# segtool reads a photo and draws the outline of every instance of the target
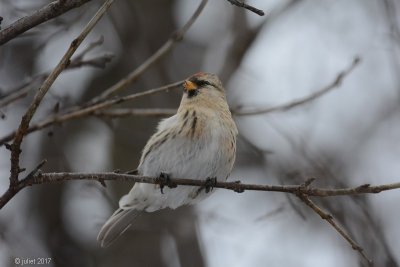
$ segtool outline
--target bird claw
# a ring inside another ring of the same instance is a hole
[[[169,174],[162,172],[161,172],[158,179],[159,181],[159,183],[161,194],[164,194],[164,192],[163,190],[165,186],[168,186],[170,188],[176,188],[177,186],[178,185],[171,181]]]
[[[208,193],[213,190],[217,183],[217,178],[215,177],[211,177],[213,178],[208,177],[205,182],[204,188],[205,186],[205,192]]]
[[[243,193],[245,190],[244,189],[239,187],[240,186],[238,186],[232,190],[235,190],[233,191],[239,193]],[[240,185],[241,183],[241,181],[240,180],[233,182],[238,185]]]

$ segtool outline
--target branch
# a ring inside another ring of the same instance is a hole
[[[18,183],[18,176],[21,170],[19,165],[21,149],[21,145],[24,137],[28,131],[30,122],[42,100],[56,79],[69,63],[71,57],[86,37],[113,2],[113,0],[107,0],[85,27],[77,38],[73,40],[69,48],[60,61],[38,90],[30,106],[23,116],[15,135],[13,143],[8,147],[11,151],[10,187],[12,188]]]
[[[31,15],[23,17],[10,25],[4,29],[0,31],[0,46],[6,43],[19,35],[32,28],[42,23],[59,16],[67,12],[72,9],[79,7],[92,0],[67,0],[69,1],[62,0],[58,0],[50,3],[46,6],[38,10]]]
[[[138,98],[144,96],[169,90],[180,85],[183,81],[178,81],[178,82],[139,93],[120,98],[102,102],[98,104],[95,103],[84,108],[76,107],[69,112],[65,112],[64,115],[52,116],[28,128],[27,133],[30,133],[47,127],[53,124],[68,121],[73,119],[85,117],[91,115],[107,116],[107,114],[111,114],[107,117],[125,117],[131,115],[145,115],[145,111],[139,114],[137,110],[130,111],[126,110],[115,112],[110,111],[98,112],[101,110],[109,107],[115,104]],[[353,71],[360,61],[360,57],[355,57],[349,68],[339,73],[333,82],[329,85],[310,95],[286,104],[264,109],[242,110],[240,107],[232,110],[231,111],[233,115],[238,116],[257,115],[271,112],[282,111],[286,111],[314,100],[322,96],[333,89],[341,85],[344,79]],[[15,132],[13,132],[0,139],[0,146],[11,140],[15,136]],[[112,88],[119,88],[118,90],[123,89],[124,85],[120,85],[123,87],[116,86],[119,84],[124,84],[122,81],[111,87],[108,91]],[[158,114],[159,116],[170,115],[170,109],[166,113]]]
[[[308,196],[302,193],[298,193],[297,196],[300,199],[316,213],[324,220],[326,220],[352,247],[355,250],[367,261],[370,266],[374,265],[373,264],[372,260],[369,259],[364,252],[363,248],[354,241],[345,230],[340,227],[335,221],[332,215],[329,214],[324,211],[318,206],[313,202],[310,200]]]
[[[400,189],[400,183],[387,184],[374,186],[367,184],[356,187],[350,188],[327,189],[323,188],[313,188],[308,185],[315,179],[310,179],[303,184],[299,185],[271,185],[243,184],[239,181],[231,182],[220,182],[216,181],[211,186],[213,188],[219,188],[231,190],[241,193],[246,190],[280,192],[293,194],[298,197],[324,219],[334,227],[336,231],[350,243],[353,249],[357,250],[368,262],[371,266],[372,261],[367,258],[362,249],[355,241],[350,238],[348,234],[335,223],[332,216],[326,213],[310,200],[309,196],[319,197],[366,194],[371,193],[378,193],[383,191]],[[158,184],[162,189],[165,185],[173,189],[179,185],[188,186],[198,186],[202,189],[208,190],[210,188],[210,179],[201,180],[172,178],[167,182],[161,178],[127,174],[121,174],[112,172],[104,173],[41,173],[39,169],[46,161],[42,161],[31,173],[27,175],[25,179],[18,181],[14,187],[10,187],[0,198],[0,209],[4,207],[18,192],[24,188],[32,185],[58,183],[70,180],[88,180],[97,181],[104,185],[106,180],[125,181],[154,184]]]
[[[110,62],[113,58],[115,54],[109,53],[105,53],[101,55],[94,57],[93,58],[84,60],[84,57],[91,51],[95,48],[102,45],[104,42],[104,37],[100,36],[98,40],[92,42],[82,51],[74,58],[71,61],[67,68],[70,69],[78,68],[84,66],[90,66],[98,68],[105,68],[106,64]]]
[[[100,112],[100,111],[113,105],[132,100],[141,97],[161,92],[167,91],[170,89],[180,86],[183,81],[179,81],[168,85],[152,89],[139,93],[133,94],[123,97],[106,101],[96,104],[92,104],[87,107],[75,107],[61,115],[51,116],[28,128],[27,133],[30,133],[47,127],[53,124],[68,121],[74,119],[86,117],[92,115],[97,115],[106,117],[110,114],[108,117],[125,117],[131,115],[141,115],[145,116],[147,112],[143,112],[136,110],[132,110],[130,111],[127,109],[116,112],[108,111]],[[308,96],[289,103],[265,109],[247,110],[242,110],[238,108],[231,110],[232,114],[236,116],[256,115],[271,112],[288,110],[307,103],[320,97],[338,86],[342,83],[344,78],[348,76],[360,62],[360,58],[355,57],[350,67],[338,74],[334,81],[329,85],[318,91]],[[0,146],[11,140],[15,136],[15,132],[13,132],[0,139]],[[157,116],[171,115],[171,110],[166,110],[166,112],[157,114]],[[147,115],[151,115],[148,112]]]
[[[115,109],[100,111],[96,111],[94,114],[95,116],[109,118],[119,118],[131,116],[143,116],[162,117],[171,116],[175,114],[176,114],[177,110],[175,109],[159,108],[144,108],[140,109],[120,108],[119,109]]]
[[[19,90],[15,91],[11,94],[3,97],[4,96],[0,96],[0,108],[6,107],[8,105],[18,100],[23,98],[27,95],[30,90],[30,88],[26,86],[24,86]]]
[[[374,194],[390,190],[400,189],[400,182],[396,183],[371,186],[370,184],[365,184],[357,187],[332,189],[328,188],[317,188],[301,185],[269,185],[247,184],[241,183],[240,181],[228,182],[217,182],[212,187],[217,188],[232,190],[236,192],[243,192],[247,190],[256,191],[260,191],[279,192],[295,194],[303,194],[307,196],[320,197],[328,197],[349,195]],[[152,184],[160,184],[160,178],[137,175],[114,173],[116,172],[90,173],[77,173],[61,172],[59,173],[40,173],[27,180],[21,180],[18,185],[23,188],[29,185],[38,184],[44,184],[62,182],[69,180],[87,180],[104,181],[108,180],[138,182]],[[208,180],[204,180],[180,178],[170,178],[171,183],[178,185],[191,186],[206,186],[209,182]]]
[[[82,50],[79,54],[74,57],[73,61],[79,61],[83,59],[83,57],[95,48],[101,46],[104,42],[104,37],[101,35],[98,39],[88,44],[86,48]]]
[[[100,95],[92,100],[91,103],[97,103],[124,89],[138,79],[142,73],[146,71],[150,67],[165,55],[172,49],[175,44],[183,39],[183,37],[199,16],[203,10],[208,1],[209,0],[202,0],[202,1],[197,8],[191,17],[182,28],[173,33],[169,40],[161,47],[151,56],[143,63],[124,78],[114,85],[106,90]]]
[[[38,82],[42,83],[48,75],[49,74],[39,74],[32,78],[27,82],[25,82],[20,86],[10,92],[0,96],[0,108],[1,108],[5,107],[14,102],[27,96],[29,92],[36,83],[37,82]]]
[[[104,69],[109,62],[111,62],[114,57],[114,54],[110,53],[104,53],[104,54],[88,59],[85,60],[81,59],[77,60],[79,59],[72,60],[70,66],[69,64],[68,69],[79,68],[84,66],[88,66],[98,68]]]
[[[379,193],[384,191],[400,189],[400,182],[396,183],[371,186],[370,184],[365,184],[360,186],[349,188],[339,188],[335,189],[325,188],[316,188],[303,185],[270,185],[244,184],[239,181],[231,182],[216,182],[212,187],[230,190],[241,193],[247,190],[290,193],[295,195],[300,194],[307,196],[320,197],[326,197],[350,195],[371,194]],[[40,173],[40,170],[36,175],[28,175],[27,178],[18,181],[16,188],[18,191],[28,186],[36,184],[46,184],[62,182],[70,180],[90,180],[102,182],[107,180],[136,182],[152,184],[162,184],[161,178],[143,176],[139,175],[123,174],[113,172],[95,173],[70,173],[66,172],[54,173]],[[209,184],[208,180],[189,179],[179,178],[171,178],[169,183],[176,185],[205,187]],[[0,209],[11,199],[6,192],[0,199]],[[36,172],[39,170],[35,168]]]
[[[85,66],[90,66],[98,68],[105,68],[106,64],[110,62],[113,58],[115,54],[109,53],[104,53],[101,55],[88,59],[85,60],[84,57],[91,51],[95,48],[102,45],[104,42],[104,37],[100,36],[98,40],[92,42],[82,51],[75,57],[73,58],[68,66],[68,70],[69,69],[79,68]]]
[[[250,11],[255,13],[260,16],[264,16],[265,15],[264,11],[261,10],[247,4],[241,1],[237,0],[226,0],[229,2],[233,5],[244,8]]]
[[[57,116],[47,122],[43,123],[47,126],[55,122],[59,123],[74,119],[79,118],[85,117],[93,114],[98,111],[109,107],[114,105],[133,100],[141,97],[150,95],[161,92],[167,91],[171,89],[176,88],[181,85],[182,85],[183,81],[179,81],[174,83],[170,84],[157,88],[151,89],[146,91],[125,96],[119,97],[86,107],[66,114],[65,115]]]
[[[361,60],[359,57],[355,57],[351,65],[346,69],[338,74],[334,81],[332,83],[318,91],[313,93],[310,95],[299,99],[292,102],[268,108],[258,108],[254,109],[244,110],[240,107],[234,110],[233,114],[237,116],[258,115],[272,112],[281,111],[286,111],[312,101],[324,95],[330,91],[340,86],[345,78],[357,67]]]
[[[101,55],[85,60],[83,59],[86,54],[94,48],[103,44],[103,37],[100,37],[98,40],[91,43],[78,55],[70,61],[65,70],[70,70],[86,66],[89,66],[99,68],[105,68],[106,64],[110,62],[113,59],[114,55],[110,53],[105,53]],[[5,95],[0,96],[0,108],[6,107],[8,105],[18,100],[27,96],[29,92],[34,86],[38,82],[42,83],[50,74],[50,72],[46,72],[41,74],[36,75],[28,81],[24,83],[9,93]]]
[[[136,99],[142,97],[158,93],[167,91],[180,86],[184,81],[179,81],[177,82],[160,87],[129,95],[123,97],[119,97],[86,107],[76,107],[76,109],[66,113],[59,115],[53,115],[42,121],[31,126],[27,129],[26,134],[34,132],[47,127],[54,124],[61,123],[75,119],[87,117],[92,115],[96,115],[96,113],[111,106]],[[14,131],[0,139],[0,147],[13,139],[17,132]]]
[[[66,121],[91,115],[96,111],[106,108],[112,105],[143,96],[163,91],[166,91],[176,86],[174,84],[182,84],[180,82],[154,89],[149,90],[145,92],[131,95],[124,98],[120,98],[108,101],[103,101],[113,94],[125,88],[133,82],[146,70],[172,49],[175,43],[180,41],[202,12],[208,0],[202,0],[202,1],[192,16],[182,28],[175,32],[167,42],[157,51],[141,65],[124,78],[97,97],[96,97],[82,107],[73,107],[63,113],[65,115],[56,116],[52,116],[28,128],[26,134],[45,128],[55,123],[65,122]],[[0,146],[11,140],[15,137],[16,132],[15,131],[0,139]]]
[[[34,170],[29,173],[25,178],[19,181],[17,181],[17,184],[13,185],[10,182],[10,185],[6,192],[0,197],[0,209],[10,200],[21,190],[27,186],[29,185],[29,181],[34,179],[35,175],[39,172],[40,172],[40,168],[48,161],[44,160],[36,166]]]

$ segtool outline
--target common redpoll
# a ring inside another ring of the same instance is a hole
[[[156,132],[148,141],[143,151],[138,169],[138,174],[152,177],[167,176],[173,178],[183,178],[198,179],[215,178],[221,181],[225,181],[231,172],[235,158],[237,129],[230,113],[222,83],[216,75],[205,73],[196,73],[183,83],[184,93],[177,114],[160,122]],[[98,236],[98,240],[103,247],[107,247],[126,230],[135,223],[135,218],[146,212],[152,212],[166,208],[174,209],[183,205],[196,203],[207,196],[206,189],[192,186],[179,186],[175,188],[165,188],[162,193],[159,185],[136,183],[127,195],[123,196],[119,202],[119,207],[103,226]]]

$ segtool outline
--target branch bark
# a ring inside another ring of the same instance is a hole
[[[263,11],[245,3],[243,1],[235,0],[226,0],[229,2],[233,5],[244,8],[260,16],[264,16],[265,15],[264,11]]]
[[[324,220],[328,222],[345,240],[349,243],[353,250],[357,251],[361,256],[361,257],[365,259],[369,265],[369,266],[373,266],[373,263],[371,259],[369,259],[365,253],[363,248],[355,241],[350,237],[348,233],[337,224],[332,215],[328,214],[312,201],[307,195],[302,193],[298,193],[297,195],[299,199],[303,202],[308,206],[317,214]]]
[[[159,88],[151,89],[141,93],[134,94],[116,99],[106,100],[112,95],[124,89],[132,83],[146,70],[172,49],[175,43],[179,42],[200,15],[208,1],[209,0],[202,0],[202,1],[191,17],[183,27],[175,32],[167,42],[147,60],[127,76],[106,90],[101,94],[82,106],[78,106],[72,107],[60,113],[64,115],[51,116],[28,128],[26,132],[27,134],[44,128],[56,123],[60,123],[66,121],[91,115],[100,110],[115,104],[130,100],[143,96],[153,94],[159,92],[166,91],[181,84],[183,82],[181,81],[168,85]],[[16,131],[14,131],[0,139],[0,146],[13,139],[16,135]]]
[[[376,194],[384,191],[400,189],[400,182],[391,184],[375,185],[365,184],[360,186],[349,188],[338,188],[334,189],[328,188],[317,188],[306,185],[272,185],[244,184],[239,181],[229,182],[217,182],[211,187],[230,190],[241,193],[247,190],[256,191],[278,192],[296,194],[300,194],[311,197],[327,197],[353,195],[368,194]],[[138,175],[122,174],[113,172],[95,173],[71,173],[67,172],[53,173],[41,173],[39,172],[32,175],[32,171],[25,179],[19,181],[16,187],[18,191],[28,186],[36,184],[44,184],[57,183],[72,180],[91,180],[103,183],[108,180],[119,181],[126,181],[153,184],[163,184],[159,177],[150,177]],[[196,186],[205,187],[210,182],[206,180],[200,180],[180,178],[170,178],[171,185]],[[0,209],[11,199],[10,194],[6,192],[0,199]],[[42,162],[39,166],[43,164]]]
[[[30,122],[41,102],[44,97],[58,76],[67,66],[70,62],[70,59],[85,38],[104,14],[109,7],[113,2],[113,0],[107,0],[85,27],[77,38],[72,41],[69,48],[60,61],[38,90],[31,104],[23,116],[15,135],[13,143],[8,147],[11,151],[10,185],[10,188],[14,188],[18,182],[18,177],[21,170],[19,164],[20,160],[21,146],[24,136],[27,134]]]
[[[140,93],[132,94],[127,96],[104,101],[99,103],[92,103],[87,106],[70,108],[70,109],[60,115],[51,116],[33,125],[27,129],[27,134],[47,127],[56,123],[60,123],[79,118],[83,118],[91,115],[95,115],[113,117],[124,117],[130,115],[139,115],[136,110],[131,111],[127,109],[114,113],[112,111],[108,112],[103,110],[116,104],[157,93],[164,92],[177,87],[181,85],[183,81],[179,81],[177,82],[160,87],[148,90]],[[360,58],[355,57],[350,67],[347,69],[339,73],[333,82],[320,90],[305,97],[286,104],[268,108],[254,109],[244,110],[239,107],[231,110],[232,114],[236,116],[242,116],[263,114],[271,112],[284,111],[288,110],[307,103],[316,99],[322,96],[333,89],[339,86],[343,81],[354,69],[360,63]],[[15,131],[14,131],[0,139],[0,146],[13,139],[16,133]],[[170,110],[163,111],[159,110],[158,116],[166,116],[170,115]],[[151,114],[142,112],[139,114],[143,116]]]
[[[333,217],[325,212],[309,199],[309,197],[322,197],[352,195],[379,193],[383,191],[400,189],[400,183],[386,184],[373,186],[366,184],[351,188],[339,188],[335,189],[310,187],[311,182],[316,179],[313,178],[300,185],[271,185],[243,184],[239,181],[229,182],[220,182],[216,181],[211,187],[225,189],[240,193],[246,190],[280,192],[294,194],[323,219],[327,221],[352,247],[355,250],[367,261],[370,266],[373,262],[368,258],[361,247],[334,221]],[[104,185],[106,180],[125,181],[153,184],[159,185],[161,190],[165,185],[173,189],[179,185],[186,186],[198,186],[206,190],[210,187],[209,179],[201,180],[178,178],[170,178],[167,183],[158,177],[150,177],[138,175],[124,174],[111,172],[105,173],[41,173],[39,169],[46,161],[42,161],[34,170],[27,175],[25,179],[18,181],[14,188],[10,187],[0,198],[0,209],[4,207],[17,193],[26,187],[34,185],[57,183],[72,180],[90,180],[97,181]]]
[[[24,17],[16,21],[7,27],[0,31],[0,46],[4,44],[30,29],[42,23],[52,19],[61,15],[73,9],[81,6],[92,0],[71,0],[67,1],[63,0],[58,0],[50,3],[46,6],[38,10],[32,14]]]
[[[116,109],[111,109],[102,111],[98,111],[93,114],[96,116],[106,118],[118,118],[134,116],[141,116],[162,117],[171,116],[175,114],[176,114],[177,110],[175,109],[161,108],[145,108],[139,109],[131,108],[133,109],[127,108],[114,108]]]
[[[91,50],[95,47],[101,45],[103,41],[102,36],[99,40],[92,43],[88,45],[88,47],[77,56],[73,58],[64,70],[70,70],[87,66],[90,67],[101,68],[105,68],[106,64],[110,62],[113,59],[114,55],[110,53],[104,53],[101,55],[88,59],[84,59],[84,56]],[[15,89],[10,91],[10,93],[0,96],[0,108],[3,108],[12,103],[27,96],[30,91],[35,87],[36,83],[42,84],[46,78],[50,75],[50,72],[46,72],[34,76],[28,81],[19,86]]]
[[[95,104],[87,107],[77,108],[75,110],[59,115],[54,115],[50,116],[42,121],[31,126],[26,130],[26,134],[34,132],[47,127],[51,125],[66,122],[75,119],[84,118],[91,115],[95,115],[102,110],[112,106],[118,104],[136,99],[161,92],[164,92],[180,86],[184,81],[179,81],[177,82],[160,87],[148,90],[138,93],[116,98]],[[0,146],[13,139],[17,132],[14,131],[0,139]]]
[[[258,108],[250,109],[246,110],[241,107],[239,107],[234,110],[233,115],[239,116],[258,115],[272,112],[281,111],[286,111],[290,109],[294,108],[312,101],[324,95],[334,89],[340,86],[345,78],[357,67],[361,60],[359,57],[355,57],[351,65],[346,69],[338,74],[335,79],[332,83],[313,93],[303,98],[285,104],[267,108]]]
[[[97,103],[106,99],[118,92],[126,88],[140,77],[140,75],[160,59],[170,51],[177,42],[182,41],[183,37],[199,16],[204,9],[205,5],[207,4],[208,0],[202,0],[202,1],[197,8],[193,14],[183,27],[172,34],[172,35],[163,46],[158,49],[155,53],[139,66],[124,78],[114,85],[106,90],[100,95],[92,100],[91,103]]]

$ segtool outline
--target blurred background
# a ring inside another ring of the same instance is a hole
[[[260,184],[300,184],[310,177],[316,177],[315,187],[349,187],[366,183],[379,184],[398,182],[400,175],[400,2],[395,0],[314,1],[300,0],[253,0],[248,3],[265,11],[267,16],[262,17],[221,0],[210,0],[195,24],[169,54],[158,61],[122,94],[137,92],[183,79],[198,71],[218,73],[225,85],[231,110],[275,107],[309,95],[333,83],[339,73],[349,67],[356,56],[361,58],[360,64],[344,79],[342,84],[325,95],[289,110],[234,117],[239,129],[237,160],[231,179]],[[50,266],[232,266],[366,266],[357,253],[325,222],[294,197],[281,193],[247,191],[241,194],[218,189],[200,205],[159,212],[143,217],[138,231],[128,231],[113,247],[101,249],[95,239],[100,227],[117,206],[119,197],[130,190],[131,184],[124,182],[107,182],[107,189],[95,182],[74,181],[58,184],[34,186],[23,190],[0,211],[0,266],[14,266],[14,258],[52,258]],[[103,69],[83,67],[65,71],[48,92],[33,121],[38,121],[60,110],[89,100],[120,80],[149,57],[180,27],[190,18],[200,1],[190,0],[165,1],[147,0],[118,0],[81,45],[79,52],[103,35],[104,43],[88,53],[87,58],[113,55],[111,62]],[[160,118],[152,116],[129,116],[122,118],[90,117],[52,126],[29,135],[24,141],[21,166],[31,170],[45,157],[48,161],[43,171],[93,172],[136,169],[141,151]],[[16,129],[35,92],[43,80],[39,75],[53,69],[71,43],[103,2],[91,1],[83,6],[36,27],[0,47],[0,99],[21,87],[27,88],[28,95],[11,104],[0,106],[0,138]],[[376,266],[400,266],[399,192],[394,190],[374,195],[312,199],[334,216],[375,262]],[[2,28],[44,6],[51,1],[1,0]],[[127,108],[178,108],[181,93],[178,89],[121,105]],[[9,186],[10,153],[3,145],[0,149],[0,191],[4,192]]]

